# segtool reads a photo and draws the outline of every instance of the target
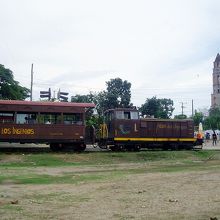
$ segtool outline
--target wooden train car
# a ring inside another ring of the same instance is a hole
[[[90,129],[86,129],[85,120],[85,115],[86,109],[95,107],[95,105],[91,103],[79,103],[57,102],[44,102],[24,101],[4,100],[0,100],[0,142],[34,143],[45,143],[49,144],[52,150],[56,150],[69,147],[75,150],[81,151],[85,149],[87,143],[93,141],[93,133]]]
[[[174,149],[191,149],[196,142],[196,138],[194,138],[194,126],[193,121],[189,119],[185,120],[161,119],[143,118],[139,118],[139,112],[135,109],[111,109],[105,112],[105,123],[101,127],[100,132],[101,130],[99,144],[100,148],[108,147],[114,151],[119,150],[127,149],[128,150],[138,150],[141,148],[151,148]]]

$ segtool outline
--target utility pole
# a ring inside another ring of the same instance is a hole
[[[192,98],[192,119],[194,115],[194,103]]]
[[[181,103],[182,115],[183,117],[183,109],[186,107],[183,105],[187,103],[179,102]]]
[[[3,83],[2,80],[1,76],[0,79],[0,100],[2,97],[1,84]]]
[[[30,96],[30,101],[32,101],[33,97],[33,63],[31,66],[31,83]]]

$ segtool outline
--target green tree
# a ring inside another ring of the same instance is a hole
[[[173,104],[174,106],[173,100],[165,98],[162,99],[158,99],[160,100],[159,117],[162,118],[167,119],[171,117],[174,110]]]
[[[124,82],[121,78],[116,78],[115,79],[111,79],[111,80],[106,82],[107,87],[106,90],[100,92],[94,95],[94,101],[96,105],[97,111],[100,116],[102,116],[104,112],[108,109],[117,108],[125,108],[132,107],[132,103],[130,102],[131,96],[131,83],[125,80]]]
[[[165,98],[161,99],[157,99],[155,95],[154,97],[150,98],[148,98],[144,104],[139,108],[140,113],[141,111],[142,116],[147,115],[153,116],[156,118],[162,118],[167,119],[171,117],[174,110],[173,103],[174,102],[170,99]]]
[[[96,103],[94,102],[95,100],[95,95],[91,92],[87,95],[82,95],[76,94],[76,95],[71,97],[71,102],[82,103]],[[96,115],[94,115],[94,110],[92,109],[88,109],[86,112],[86,124],[89,126],[95,126],[93,127],[98,128],[100,122],[99,122],[100,120],[98,116]]]
[[[151,98],[147,98],[147,99],[143,105],[139,108],[140,113],[141,111],[142,116],[147,115],[157,117],[160,106],[160,103],[158,99],[155,96]]]
[[[204,122],[205,128],[206,129],[220,129],[220,109],[218,108],[211,108],[209,111],[209,116],[205,118]]]
[[[87,95],[76,95],[71,97],[71,101],[74,102],[92,102],[96,104],[97,115],[90,115],[91,119],[86,122],[92,124],[96,127],[98,127],[98,123],[99,124],[103,122],[103,117],[104,113],[107,109],[116,108],[121,108],[132,107],[132,104],[130,103],[131,95],[131,83],[125,80],[125,81],[119,78],[114,78],[116,79],[111,79],[106,82],[107,89],[96,93],[89,92],[91,93]]]
[[[200,121],[202,124],[204,119],[204,114],[202,112],[198,112],[196,109],[194,116],[193,117],[194,124],[195,126],[199,126]]]
[[[71,102],[84,103],[90,103],[94,102],[94,96],[90,91],[90,94],[86,95],[82,95],[76,94],[76,95],[71,97]]]
[[[95,94],[94,97],[94,102],[96,105],[96,109],[99,116],[102,117],[104,114],[105,110],[107,110],[109,105],[108,104],[107,97],[106,99],[107,93],[106,91],[102,91],[100,92]]]
[[[117,107],[126,108],[131,106],[130,100],[131,98],[131,90],[130,92],[131,86],[131,82],[130,84],[127,80],[123,81],[123,80],[119,78],[114,78],[116,79],[109,79],[111,80],[106,82],[107,88],[106,96],[108,104],[110,108],[119,108]]]
[[[181,113],[180,115],[176,115],[175,114],[174,119],[187,119],[187,115],[183,114],[183,116]]]
[[[19,82],[15,81],[14,78],[13,73],[10,69],[6,69],[3,65],[0,64],[0,97],[1,99],[18,100],[23,100],[29,96],[29,89],[26,88],[19,85]]]

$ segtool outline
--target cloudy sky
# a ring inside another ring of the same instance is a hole
[[[15,79],[23,86],[30,87],[30,78],[31,64],[34,63],[34,99],[39,100],[39,90],[46,90],[50,87],[54,91],[60,89],[73,95],[78,94],[87,94],[91,91],[100,91],[106,88],[105,82],[113,78],[119,77],[124,80],[128,80],[132,85],[132,101],[134,105],[139,106],[144,103],[146,99],[155,96],[159,98],[170,98],[174,100],[176,110],[175,114],[181,114],[181,102],[185,106],[184,114],[191,114],[191,100],[194,99],[194,107],[198,109],[209,108],[212,90],[212,74],[213,62],[220,49],[220,0],[214,0],[91,0],[0,0],[1,11],[0,16],[0,63],[14,72]]]

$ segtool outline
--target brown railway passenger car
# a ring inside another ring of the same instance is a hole
[[[124,149],[129,150],[138,150],[141,148],[152,148],[175,149],[192,149],[195,144],[197,140],[194,137],[194,126],[193,121],[189,119],[185,120],[163,119],[139,118],[139,112],[135,109],[111,109],[105,112],[105,123],[101,127],[101,131],[99,143],[100,147],[108,147],[113,150],[120,150]]]
[[[50,148],[53,150],[58,150],[66,147],[81,151],[86,148],[86,143],[93,142],[93,132],[91,129],[87,129],[85,123],[85,115],[86,109],[95,107],[94,103],[80,103],[58,102],[44,102],[30,101],[0,100],[0,142],[34,143],[45,143],[50,144]]]

